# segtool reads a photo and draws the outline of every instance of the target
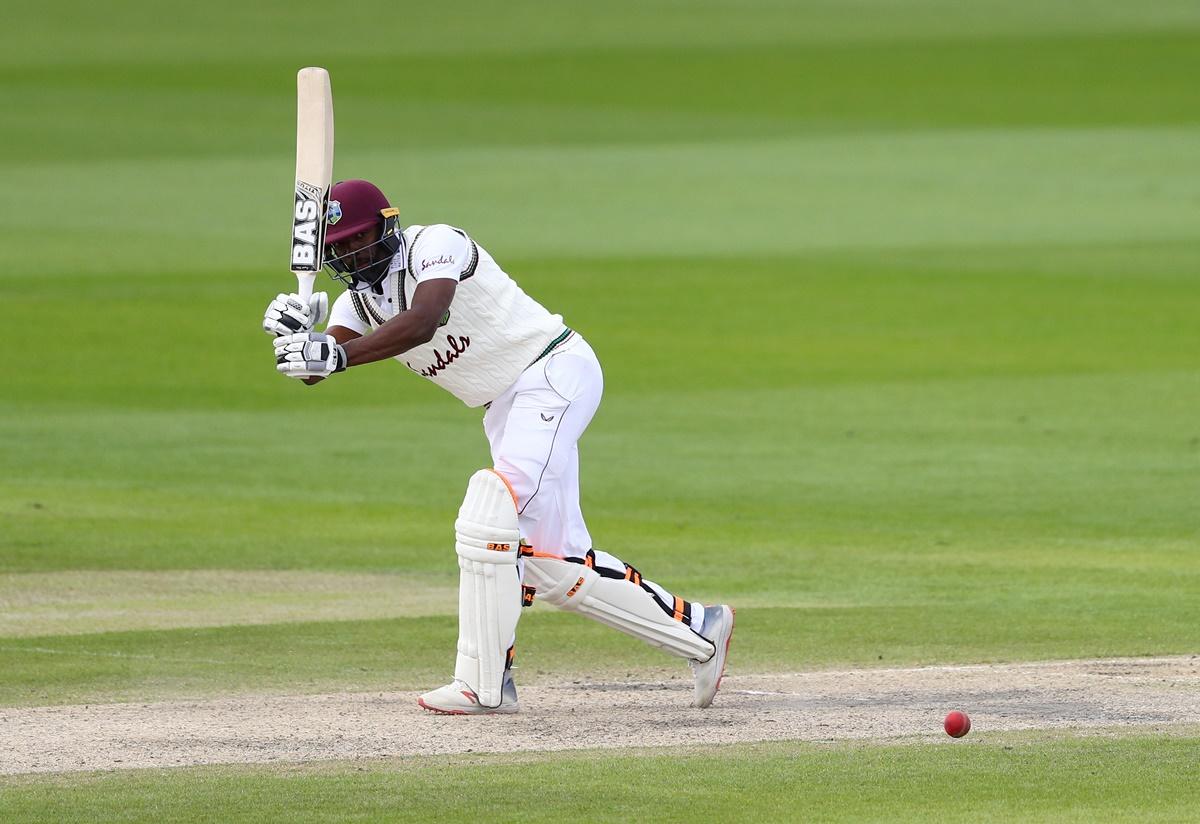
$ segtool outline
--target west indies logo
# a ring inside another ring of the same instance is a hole
[[[335,225],[342,217],[342,208],[340,202],[335,200],[336,201],[330,201],[327,213],[327,225]]]

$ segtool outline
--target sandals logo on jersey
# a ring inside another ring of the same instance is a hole
[[[421,271],[423,272],[428,269],[435,266],[446,266],[455,264],[453,256],[443,255],[433,258],[426,258],[421,260]]]
[[[335,200],[336,201],[330,201],[327,214],[327,225],[335,225],[342,217],[342,208],[340,202]]]
[[[433,363],[422,369],[415,367],[409,362],[405,362],[409,369],[425,377],[431,379],[435,378],[437,374],[447,368],[464,353],[471,343],[470,338],[466,336],[447,335],[446,340],[450,348],[444,351],[435,350],[436,357]]]

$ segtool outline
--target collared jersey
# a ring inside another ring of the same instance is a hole
[[[396,356],[396,360],[455,395],[468,406],[479,407],[495,399],[513,384],[522,371],[567,334],[561,315],[551,313],[530,297],[496,263],[492,257],[461,230],[444,224],[404,228],[401,249],[393,258],[387,276],[374,290],[342,293],[333,305],[328,326],[342,326],[365,335],[409,307],[418,284],[434,278],[452,278],[458,282],[451,305],[432,340]]]

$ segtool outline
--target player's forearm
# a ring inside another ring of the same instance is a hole
[[[404,313],[393,318],[370,334],[346,342],[343,347],[347,358],[347,367],[371,363],[393,357],[431,340],[436,328],[436,323],[429,323],[413,313]]]

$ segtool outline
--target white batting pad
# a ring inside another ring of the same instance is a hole
[[[477,695],[481,706],[499,707],[508,647],[512,644],[521,609],[521,585],[517,565],[520,537],[516,504],[506,482],[494,470],[480,470],[471,477],[455,526],[460,570],[459,635],[455,677],[467,683]]]
[[[702,661],[712,657],[714,650],[712,644],[700,637],[687,626],[666,614],[643,588],[626,580],[605,577],[585,565],[542,556],[525,557],[525,581],[536,588],[537,597],[561,608],[576,611],[680,657]]]

